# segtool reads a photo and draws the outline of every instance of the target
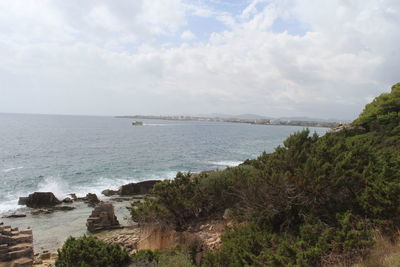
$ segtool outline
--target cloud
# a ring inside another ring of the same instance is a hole
[[[359,113],[365,103],[397,82],[400,58],[398,28],[400,24],[400,3],[394,0],[372,1],[347,1],[253,0],[237,14],[219,2],[174,0],[156,1],[145,0],[131,1],[34,1],[26,0],[0,4],[0,34],[0,111],[11,112],[67,113],[80,114],[156,114],[253,113],[272,116],[299,116],[353,118]],[[211,34],[206,38],[200,37],[189,23],[191,17],[200,17],[214,22],[222,21],[225,29]],[[273,28],[279,21],[296,21],[306,30],[300,34],[291,34],[291,28],[282,24],[283,30],[277,31]]]
[[[196,35],[191,32],[192,31],[187,30],[183,32],[182,31],[181,38],[183,40],[188,41],[196,39]]]

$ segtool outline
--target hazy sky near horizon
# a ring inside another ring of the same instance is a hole
[[[148,115],[190,115],[214,113],[239,114],[255,114],[278,117],[287,116],[304,116],[324,118],[353,119],[360,113],[364,105],[383,92],[388,92],[392,84],[400,81],[400,1],[396,0],[138,0],[12,0],[0,0],[0,112],[64,114],[111,115],[143,114]]]

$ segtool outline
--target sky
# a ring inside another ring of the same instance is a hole
[[[365,104],[381,93],[390,91],[391,85],[400,81],[400,0],[148,0],[0,0],[0,112],[21,113],[105,115],[189,115],[219,113],[228,114],[256,114],[274,117],[295,116],[352,120],[361,112]]]

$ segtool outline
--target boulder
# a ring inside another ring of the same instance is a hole
[[[137,183],[132,183],[121,186],[120,190],[120,195],[133,195],[146,194],[150,193],[150,191],[157,182],[161,182],[158,180],[147,180],[149,181],[145,181]]]
[[[114,213],[114,207],[111,203],[107,202],[102,202],[95,207],[87,221],[86,225],[89,232],[95,232],[103,230],[114,229],[122,228],[121,227],[117,218]]]
[[[73,201],[71,198],[67,197],[65,198],[64,198],[62,202],[65,203],[72,203]]]
[[[19,205],[26,205],[28,198],[29,197],[19,197],[18,204]]]
[[[104,189],[101,193],[106,196],[120,195],[118,194],[120,194],[120,190],[114,190],[106,189],[105,191]]]
[[[52,192],[33,192],[35,193],[29,195],[23,202],[24,202],[26,206],[33,208],[37,208],[53,206],[61,203],[61,201],[56,198]]]
[[[90,206],[94,206],[100,202],[100,201],[97,196],[96,194],[88,193],[85,198],[86,198],[85,202],[87,202]]]
[[[69,194],[73,200],[77,200],[77,197],[75,193],[70,193],[72,194]]]

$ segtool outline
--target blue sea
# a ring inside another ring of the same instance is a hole
[[[123,184],[151,179],[162,179],[173,178],[178,171],[198,172],[203,170],[220,169],[237,165],[249,158],[254,158],[264,151],[271,152],[291,134],[304,128],[303,127],[283,126],[270,126],[230,123],[186,121],[144,120],[144,126],[132,126],[132,120],[109,117],[48,115],[0,114],[0,213],[17,209],[18,197],[27,195],[35,191],[51,191],[61,199],[71,193],[83,195],[89,192],[100,194],[103,189],[115,189]],[[328,129],[323,128],[309,128],[322,136]]]

